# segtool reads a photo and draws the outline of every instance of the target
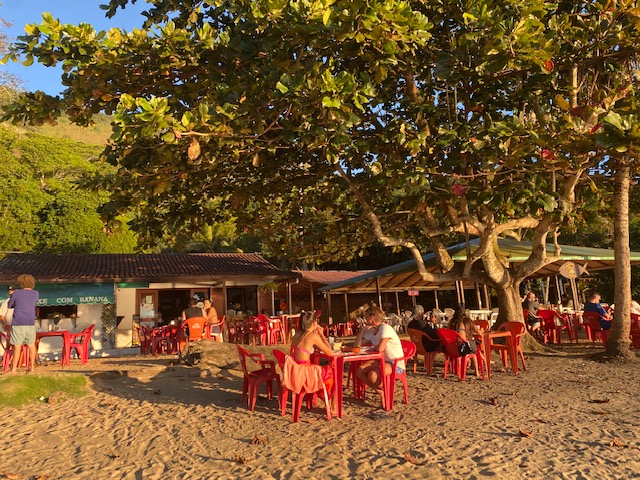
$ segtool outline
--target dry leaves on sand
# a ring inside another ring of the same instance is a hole
[[[498,397],[492,397],[488,399],[488,402],[492,405],[496,406],[499,405]]]
[[[595,415],[608,415],[609,413],[610,412],[602,411],[592,411],[591,413]]]
[[[256,434],[252,440],[251,443],[260,445],[261,444],[266,444],[268,441],[267,437],[262,437],[257,434]]]
[[[237,455],[233,458],[236,463],[243,464],[243,465],[248,463],[250,458],[239,455]]]
[[[520,436],[529,438],[533,436],[533,433],[531,432],[525,431],[521,429],[519,429],[519,432]]]
[[[628,446],[628,445],[623,443],[616,438],[615,437],[610,441],[609,445],[612,447],[627,448]]]
[[[4,472],[2,472],[3,478],[9,479],[12,480],[18,480],[22,478],[22,476],[18,474],[14,473]]]
[[[606,398],[604,399],[593,399],[592,398],[591,403],[595,403],[599,404],[608,403],[610,402],[610,399]]]
[[[421,465],[422,462],[421,462],[417,459],[410,453],[409,452],[405,452],[404,454],[404,458],[410,463],[414,464],[415,465]]]

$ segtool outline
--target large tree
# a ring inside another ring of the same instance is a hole
[[[189,223],[211,221],[221,210],[210,207],[221,199],[234,209],[251,211],[255,227],[265,230],[263,237],[296,254],[325,259],[354,255],[375,241],[391,247],[408,249],[417,261],[423,278],[434,281],[466,279],[493,286],[498,293],[502,319],[522,319],[518,289],[522,280],[556,258],[545,249],[563,224],[571,223],[589,203],[590,170],[608,157],[607,149],[594,143],[605,117],[620,108],[635,110],[637,77],[628,77],[628,62],[638,54],[640,12],[636,1],[550,2],[535,0],[449,2],[335,0],[153,1],[143,28],[128,33],[117,29],[97,33],[88,25],[63,25],[46,13],[41,25],[29,25],[9,58],[63,66],[65,91],[60,99],[35,92],[7,110],[14,121],[50,122],[63,113],[76,123],[89,124],[95,112],[115,113],[114,134],[105,154],[119,169],[114,181],[114,207],[135,207],[146,233],[157,233]],[[514,266],[496,248],[499,236],[528,237],[534,244],[529,260]],[[463,264],[455,265],[444,247],[455,235],[480,237],[480,248]],[[421,261],[426,248],[435,251],[442,272],[428,273]],[[112,0],[106,13],[111,16],[129,0]]]

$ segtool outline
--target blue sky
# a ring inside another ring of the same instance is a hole
[[[104,11],[99,8],[99,4],[106,4],[109,0],[0,0],[0,17],[4,20],[13,24],[10,28],[5,28],[4,33],[12,40],[19,36],[24,34],[24,25],[31,23],[41,23],[42,12],[48,12],[64,23],[71,23],[76,24],[85,22],[93,25],[96,30],[104,30],[115,27],[130,30],[141,25],[144,19],[139,13],[147,7],[147,3],[143,0],[139,0],[135,5],[127,5],[126,10],[119,10],[115,17],[107,19]],[[26,89],[30,91],[41,90],[53,95],[59,94],[63,89],[60,80],[61,71],[57,68],[47,68],[35,63],[31,66],[25,67],[17,63],[12,63],[0,68],[16,75],[22,79]]]

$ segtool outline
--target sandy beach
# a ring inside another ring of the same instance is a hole
[[[172,356],[91,359],[84,367],[76,360],[64,370],[52,362],[39,368],[38,374],[84,373],[90,378],[91,394],[84,398],[3,410],[0,422],[4,445],[0,461],[0,479],[168,479],[245,478],[278,479],[479,478],[510,479],[524,478],[603,479],[639,478],[640,474],[640,384],[640,365],[611,365],[594,362],[590,357],[596,350],[584,341],[578,346],[565,345],[555,353],[527,355],[527,371],[516,375],[503,371],[497,354],[494,358],[494,374],[490,382],[470,378],[460,383],[454,375],[442,380],[443,356],[437,356],[434,376],[428,377],[420,365],[416,374],[409,372],[409,406],[402,403],[399,383],[394,408],[385,415],[372,415],[376,398],[370,394],[366,402],[355,400],[345,391],[344,418],[327,421],[322,408],[302,412],[300,424],[291,424],[290,408],[285,417],[280,416],[276,399],[268,400],[263,390],[253,414],[240,401],[242,384],[235,345],[221,344],[219,359],[224,368],[171,366]],[[255,347],[251,351],[267,351],[271,349]]]

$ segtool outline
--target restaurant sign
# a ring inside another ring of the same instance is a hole
[[[38,302],[38,306],[56,306],[69,305],[92,304],[110,304],[115,303],[114,288],[113,284],[41,284],[36,286],[40,297]]]
[[[408,290],[408,296],[419,296],[419,291],[417,290]]]

